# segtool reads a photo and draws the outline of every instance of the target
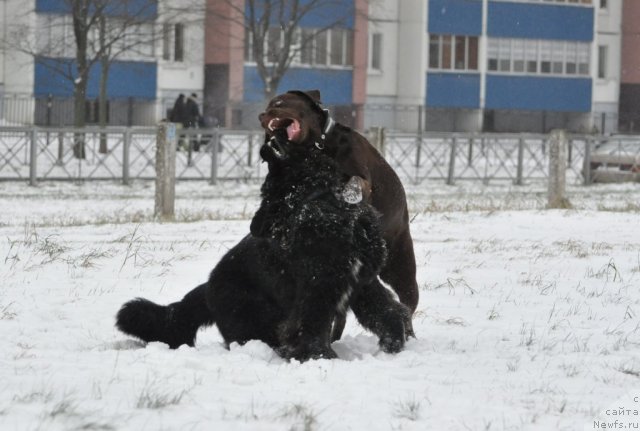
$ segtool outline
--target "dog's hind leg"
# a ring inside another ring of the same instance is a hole
[[[342,312],[338,311],[335,316],[333,322],[331,332],[331,342],[339,341],[346,325],[346,312]]]
[[[410,309],[411,313],[415,312],[419,299],[419,293],[416,278],[416,264],[413,244],[409,230],[407,229],[387,243],[388,251],[388,257],[386,262],[380,273],[380,278],[391,286],[398,296],[399,300]]]
[[[234,342],[243,344],[250,340],[261,340],[276,350],[280,346],[277,331],[285,316],[283,310],[271,296],[244,279],[241,283],[236,279],[214,276],[212,278],[213,287],[209,292],[208,300],[216,315],[216,323],[227,347]]]
[[[404,305],[396,301],[391,293],[377,279],[363,287],[351,298],[350,306],[360,324],[378,336],[381,349],[388,353],[396,353],[403,349],[407,336],[414,333],[411,326],[410,310]]]
[[[208,288],[208,283],[204,283],[192,290],[180,301],[165,306],[157,304],[142,298],[135,299],[124,304],[118,312],[116,318],[116,325],[119,330],[147,342],[159,341],[168,344],[173,350],[183,344],[194,346],[197,331],[201,327],[215,323],[214,316],[206,304],[205,295]]]

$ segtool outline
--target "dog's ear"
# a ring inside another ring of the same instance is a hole
[[[312,99],[315,103],[320,104],[321,104],[321,95],[319,90],[310,90],[303,92]]]

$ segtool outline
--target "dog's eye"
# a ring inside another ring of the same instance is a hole
[[[277,100],[273,103],[275,104],[273,105],[277,107],[282,105],[283,103],[283,101],[281,100]]]

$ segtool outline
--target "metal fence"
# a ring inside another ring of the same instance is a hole
[[[0,127],[0,180],[28,180],[33,184],[48,180],[119,180],[126,184],[133,179],[155,179],[155,158],[156,128],[121,128],[93,129],[14,127]],[[497,181],[509,181],[517,185],[548,178],[548,135],[536,134],[500,134],[426,133],[420,134],[388,133],[380,150],[405,184],[419,184],[427,180],[440,180],[450,184],[463,180],[474,180],[486,183]],[[261,180],[266,174],[266,166],[260,162],[259,151],[264,133],[257,131],[238,131],[222,129],[191,129],[179,131],[176,173],[178,180],[207,180],[211,183],[228,180],[243,181]],[[596,135],[569,135],[569,164],[566,178],[573,183],[589,183],[592,154],[606,145],[640,160],[640,137],[634,136],[609,137]]]
[[[542,111],[434,108],[417,105],[390,103],[367,103],[328,106],[336,120],[346,125],[367,127],[378,126],[400,131],[413,132],[420,130],[439,132],[506,132],[547,133],[554,129],[563,129],[577,133],[613,133],[619,130],[627,133],[640,130],[640,113],[599,112],[579,113]],[[35,125],[43,127],[72,127],[74,123],[74,100],[69,97],[39,96],[24,94],[0,94],[0,124],[11,125]],[[168,115],[175,101],[175,97],[150,99],[128,98],[109,98],[106,108],[107,125],[114,127],[152,127]],[[265,102],[227,102],[204,97],[200,104],[204,124],[208,127],[223,125],[240,129],[249,129],[257,125],[257,116],[264,108]],[[98,125],[99,104],[97,99],[87,99],[84,108],[87,125]]]

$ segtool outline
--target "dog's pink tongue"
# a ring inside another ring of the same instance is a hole
[[[293,120],[293,121],[286,129],[289,141],[293,141],[297,138],[301,131],[299,122],[297,120]]]

